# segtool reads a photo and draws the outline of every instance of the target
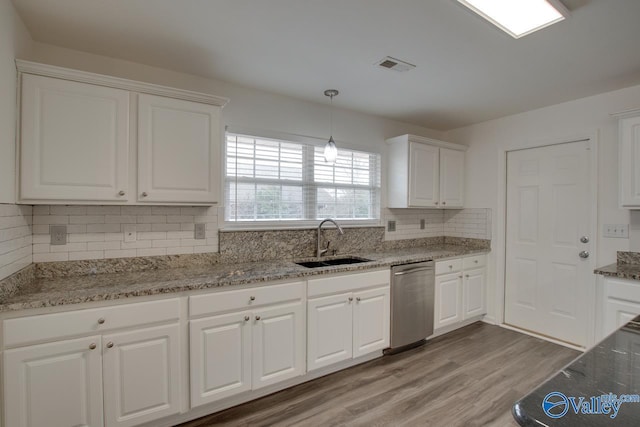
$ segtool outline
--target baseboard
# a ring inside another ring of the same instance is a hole
[[[492,316],[485,315],[485,317],[481,319],[482,322],[493,325],[497,325],[498,323],[494,317]]]
[[[518,328],[507,324],[499,324],[500,327],[517,332],[537,338],[559,345],[575,350],[583,352],[587,350],[583,347],[577,346],[573,344],[552,338],[547,336],[523,329]]]

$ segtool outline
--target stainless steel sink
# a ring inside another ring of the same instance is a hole
[[[370,261],[372,260],[362,258],[352,257],[345,257],[343,258],[329,259],[314,261],[296,262],[298,265],[309,268],[315,268],[333,266],[340,265],[361,263]]]

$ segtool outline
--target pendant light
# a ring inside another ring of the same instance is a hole
[[[325,146],[324,151],[324,155],[325,161],[331,163],[335,163],[338,153],[337,148],[332,135],[333,129],[333,112],[332,103],[333,97],[339,94],[338,90],[333,89],[329,89],[324,91],[324,95],[330,97],[331,100],[330,113],[331,120],[330,118],[331,131],[329,140]]]

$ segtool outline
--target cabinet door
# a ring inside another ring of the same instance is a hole
[[[251,390],[251,349],[252,341],[251,337],[252,327],[251,313],[249,311],[190,321],[190,384],[191,408],[195,407],[246,391]]]
[[[22,78],[21,138],[20,151],[20,200],[107,201],[127,201],[129,133],[129,92],[122,90],[46,77],[24,74]]]
[[[640,206],[640,116],[622,119],[621,118],[619,126],[619,156],[620,174],[619,178],[620,194],[620,202],[623,207],[631,207]]]
[[[42,426],[53,427],[86,426],[94,427],[103,425],[102,362],[100,337],[95,336],[78,339],[62,341],[4,351],[4,390],[5,426],[20,427],[37,427]]]
[[[613,332],[640,314],[640,302],[625,301],[607,297],[605,300],[604,314],[603,337],[605,337]]]
[[[173,324],[108,335],[103,336],[104,405],[106,426],[132,426],[151,421],[179,412],[180,386],[180,343],[179,324]]]
[[[486,312],[486,296],[485,298],[486,289],[485,268],[480,268],[478,269],[469,270],[464,272],[463,287],[463,318],[466,319],[485,314]]]
[[[157,96],[142,94],[139,97],[138,126],[138,201],[151,202],[214,203],[218,201],[218,189],[220,170],[219,164],[221,155],[220,142],[219,116],[220,108],[216,106]]]
[[[252,352],[253,356],[252,387],[255,390],[305,373],[305,324],[304,307],[302,302],[284,306],[262,309],[253,311],[253,341]]]
[[[460,322],[463,320],[462,309],[462,274],[455,273],[441,276],[436,276],[435,281],[435,305],[434,310],[435,314],[434,329]]]
[[[408,194],[409,200],[409,207],[438,207],[439,203],[439,148],[419,143],[410,142],[409,147],[409,190]]]
[[[352,323],[352,313],[353,295],[348,293],[333,296],[309,299],[308,303],[307,360],[307,370],[309,371],[333,364],[341,361],[351,359],[353,354]]]
[[[465,153],[462,151],[440,148],[440,203],[441,207],[450,208],[459,208],[463,207],[464,201],[464,169]]]
[[[354,293],[355,298],[353,309],[353,356],[354,358],[379,350],[389,347],[390,329],[389,331],[390,319],[390,290],[388,286],[380,288]]]

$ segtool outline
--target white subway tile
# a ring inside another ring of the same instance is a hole
[[[116,250],[121,249],[121,241],[104,241],[102,242],[87,242],[87,250],[90,251]]]
[[[71,215],[69,219],[70,224],[101,224],[105,223],[105,215],[91,215],[75,216]]]
[[[136,252],[137,256],[157,256],[166,255],[166,248],[162,247],[163,248],[155,248],[141,249],[137,249]]]
[[[138,215],[137,218],[137,223],[141,223],[142,224],[146,223],[150,224],[159,223],[166,223],[166,216],[164,215]]]
[[[88,224],[86,227],[86,231],[89,233],[111,233],[120,232],[121,228],[120,224]]]
[[[50,231],[49,225],[33,225],[32,228],[34,234],[46,234],[48,235]]]
[[[121,214],[124,215],[151,215],[152,211],[152,210],[151,206],[122,206],[121,209]]]
[[[87,248],[87,242],[78,242],[76,243],[68,243],[65,245],[50,245],[50,253],[64,252],[81,251],[85,251]]]
[[[169,223],[193,223],[195,217],[191,215],[167,215],[166,218],[166,222]]]
[[[105,241],[122,241],[124,240],[124,236],[123,233],[119,232],[117,233],[104,233],[105,239]]]
[[[105,233],[85,233],[81,234],[69,234],[68,239],[69,243],[80,242],[100,242],[105,240]]]
[[[189,238],[193,238],[194,234],[193,231],[170,231],[166,233],[166,238],[169,239],[178,239]]]
[[[181,209],[180,207],[173,207],[157,206],[153,206],[151,209],[151,213],[154,215],[180,215]]]
[[[104,255],[105,258],[122,258],[135,257],[137,256],[136,251],[136,249],[127,249],[125,250],[105,250]]]
[[[162,231],[166,232],[173,231],[180,231],[181,227],[179,223],[166,224],[162,223],[164,224],[151,224],[151,230],[155,232],[156,231]]]
[[[162,248],[179,246],[182,240],[178,239],[174,239],[168,240],[169,239],[165,240],[153,240],[152,243],[152,247],[157,248]]]
[[[33,235],[32,240],[33,244],[40,244],[47,243],[47,245],[50,241],[50,235],[36,234],[38,235]]]
[[[53,205],[55,206],[50,206],[49,211],[51,215],[86,215],[87,211],[87,206],[77,206],[57,205]]]
[[[218,252],[218,248],[215,246],[196,246],[198,247],[194,247],[194,253],[214,253]]]
[[[129,224],[134,224],[138,221],[136,221],[136,216],[134,215],[107,215],[106,214],[104,223],[111,224],[109,223],[122,224],[124,223]]]
[[[71,234],[75,234],[86,233],[87,231],[87,225],[85,224],[70,224],[72,225],[67,225],[67,233]]]
[[[36,225],[47,224],[51,224],[60,225],[69,223],[69,217],[64,215],[33,215],[33,224]]]
[[[195,223],[183,223],[179,225],[181,226],[181,229],[183,231],[194,231],[195,229]]]
[[[33,248],[32,249],[34,254],[37,253],[49,253],[50,251],[50,244],[48,243],[40,243],[36,244],[33,244]]]
[[[166,248],[166,254],[169,255],[189,254],[193,253],[194,249],[193,247],[169,247],[171,248]]]
[[[121,206],[87,206],[87,215],[119,215],[121,212]]]
[[[137,239],[140,240],[157,240],[161,239],[163,240],[167,238],[167,233],[165,232],[137,232]]]
[[[152,246],[152,240],[137,240],[133,242],[120,242],[120,245],[122,249],[130,249],[151,248]]]
[[[49,215],[50,211],[49,206],[47,205],[37,205],[33,207],[33,215]]]
[[[64,261],[68,261],[68,252],[64,252],[60,253],[51,253],[33,254],[33,262],[49,262]]]
[[[79,252],[70,252],[69,255],[69,260],[78,260],[99,259],[103,259],[104,257],[104,252],[102,251],[83,251]]]

